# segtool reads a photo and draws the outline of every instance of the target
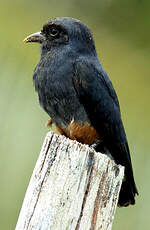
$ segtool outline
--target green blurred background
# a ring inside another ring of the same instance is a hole
[[[150,131],[150,122],[148,121],[150,116],[150,67],[150,1],[134,0],[97,0],[93,1],[77,0],[64,0],[58,1],[20,0],[8,1],[0,0],[0,7],[1,11],[0,16],[1,28],[0,39],[0,114],[0,220],[0,229],[5,230],[13,230],[15,227],[26,189],[42,145],[45,136],[48,130],[44,127],[48,117],[38,105],[38,99],[33,87],[32,80],[33,70],[39,59],[39,48],[37,44],[29,45],[24,45],[22,41],[29,34],[40,30],[42,25],[52,17],[63,16],[75,17],[83,21],[92,29],[94,36],[99,57],[104,67],[108,73],[117,91],[121,106],[122,115],[128,138],[131,152],[135,176],[140,195],[137,199],[136,205],[132,207],[117,209],[113,226],[114,230],[148,229],[148,223],[150,214],[150,200],[149,195],[150,185],[149,181],[150,175],[150,153],[149,155],[150,143],[149,137]]]

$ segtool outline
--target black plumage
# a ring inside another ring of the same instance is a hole
[[[38,93],[40,104],[49,115],[60,133],[84,143],[91,145],[97,141],[96,150],[99,151],[109,152],[117,163],[125,166],[125,178],[122,185],[118,204],[121,206],[127,206],[135,203],[135,195],[138,194],[134,180],[132,167],[128,144],[125,132],[121,118],[119,103],[116,93],[108,76],[98,59],[92,34],[88,27],[78,20],[70,18],[57,18],[48,22],[39,33],[33,34],[26,38],[24,42],[37,42],[41,43],[41,57],[39,62],[34,71],[33,80],[35,85],[35,89]]]

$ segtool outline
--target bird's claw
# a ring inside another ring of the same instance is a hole
[[[46,124],[46,127],[50,128],[52,125],[53,124],[52,119],[49,119]]]

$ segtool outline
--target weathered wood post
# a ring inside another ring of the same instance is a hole
[[[16,230],[87,230],[111,230],[120,189],[124,173],[124,168],[115,164],[113,161],[103,154],[97,153],[86,145],[83,145],[75,141],[70,140],[66,137],[49,132],[46,137],[38,160],[37,162],[27,190],[16,228]]]

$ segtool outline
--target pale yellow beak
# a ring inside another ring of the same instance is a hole
[[[37,32],[37,33],[32,34],[28,36],[23,40],[25,44],[26,43],[31,42],[35,42],[42,43],[45,39],[45,38],[42,34],[41,32]]]

